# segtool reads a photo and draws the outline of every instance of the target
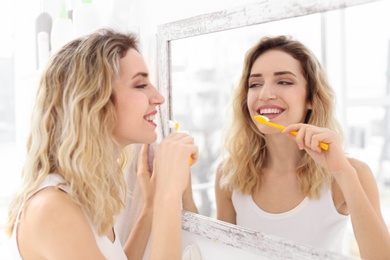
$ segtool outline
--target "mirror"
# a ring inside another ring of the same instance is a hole
[[[377,178],[383,196],[382,204],[387,206],[383,213],[385,218],[390,210],[390,176],[386,171],[389,166],[390,101],[390,65],[389,48],[390,32],[385,26],[390,23],[389,13],[390,1],[351,0],[339,1],[285,1],[264,1],[235,9],[203,15],[159,26],[158,31],[158,50],[159,88],[167,98],[167,104],[161,108],[162,136],[170,132],[166,123],[168,119],[176,119],[180,124],[182,130],[189,131],[195,138],[200,150],[200,161],[191,168],[192,173],[194,197],[201,215],[215,219],[214,178],[215,171],[220,159],[220,148],[226,122],[229,118],[228,111],[232,88],[236,83],[241,73],[245,52],[264,35],[288,34],[301,41],[311,49],[326,69],[329,78],[338,99],[338,118],[343,125],[348,143],[347,148],[349,154],[364,161],[369,164]]]
[[[220,155],[221,142],[223,137],[223,127],[229,119],[228,112],[229,103],[231,99],[232,88],[236,85],[241,75],[245,52],[264,35],[271,34],[292,34],[310,46],[316,54],[321,55],[322,37],[321,27],[324,14],[313,14],[269,23],[256,25],[172,41],[171,46],[171,98],[172,117],[179,122],[183,130],[187,130],[194,136],[200,151],[198,163],[191,167],[195,200],[201,215],[215,217],[214,188],[214,177],[218,164],[221,160]]]

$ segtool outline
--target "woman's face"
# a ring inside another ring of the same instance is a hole
[[[273,122],[284,125],[304,122],[305,117],[308,109],[311,109],[311,105],[306,101],[307,93],[307,82],[303,75],[299,61],[295,59],[290,55],[280,50],[269,50],[259,56],[255,61],[251,69],[248,81],[248,85],[247,104],[252,120],[255,115],[262,115],[267,117]],[[280,130],[274,129],[268,126],[260,124],[254,120],[261,132],[268,134],[280,132]]]
[[[119,78],[114,81],[113,89],[117,119],[113,133],[116,141],[123,147],[129,144],[136,143],[153,143],[157,137],[155,130],[157,125],[154,121],[157,112],[156,107],[164,102],[164,98],[154,86],[150,82],[148,69],[142,56],[134,49],[129,49],[124,57],[120,61],[120,73]]]

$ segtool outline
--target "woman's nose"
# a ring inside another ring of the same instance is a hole
[[[152,104],[156,104],[159,105],[164,103],[165,102],[165,98],[164,98],[156,87],[154,87],[154,91],[150,101]]]
[[[258,99],[263,100],[268,100],[275,99],[276,97],[276,93],[275,95],[274,90],[270,84],[268,84],[264,83],[264,84],[259,90],[259,94]]]

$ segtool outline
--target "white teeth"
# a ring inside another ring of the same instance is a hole
[[[260,114],[279,114],[283,111],[282,110],[275,108],[265,108],[267,109],[262,109],[260,110]]]
[[[144,118],[148,121],[153,121],[155,119],[155,115],[150,115]]]

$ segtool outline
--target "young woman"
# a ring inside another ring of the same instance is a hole
[[[155,157],[153,175],[149,171],[147,160],[147,145],[141,149],[137,172],[144,196],[144,207],[136,225],[123,248],[115,234],[114,226],[115,218],[124,206],[125,184],[121,167],[126,160],[124,148],[133,143],[151,143],[156,140],[155,123],[156,107],[164,102],[164,98],[150,82],[148,69],[138,49],[135,36],[108,30],[100,30],[87,36],[71,41],[52,56],[42,76],[33,113],[27,159],[23,171],[23,187],[15,200],[10,206],[10,214],[7,228],[17,258],[32,259],[141,259],[151,230],[152,238],[151,259],[181,259],[181,212],[182,194],[189,181],[189,156],[197,161],[197,148],[192,137],[183,133],[172,133],[155,148]]]
[[[232,105],[233,114],[231,124],[225,140],[225,157],[218,170],[216,181],[217,219],[300,242],[305,244],[335,252],[342,252],[344,232],[350,216],[362,259],[390,259],[390,236],[381,213],[377,184],[370,169],[365,163],[347,156],[343,149],[341,131],[334,114],[334,93],[327,80],[323,68],[313,54],[301,43],[285,36],[265,37],[251,49],[247,53],[239,86],[235,90]],[[257,122],[253,116],[265,116],[272,122],[287,126],[283,131]],[[329,144],[328,150],[323,150],[318,146],[320,142]],[[298,132],[297,136],[291,135],[292,130]]]

